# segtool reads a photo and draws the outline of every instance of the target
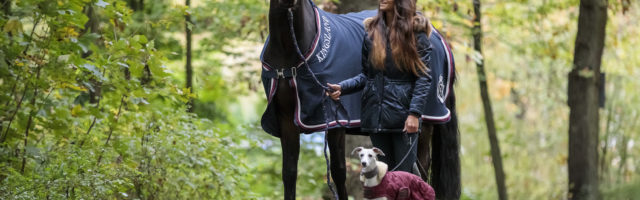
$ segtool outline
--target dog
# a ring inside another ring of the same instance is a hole
[[[365,199],[384,200],[399,200],[403,199],[420,200],[435,200],[435,193],[432,187],[425,182],[419,177],[413,174],[401,171],[388,171],[388,165],[377,160],[377,155],[385,156],[383,151],[375,147],[370,149],[361,147],[358,147],[353,150],[351,154],[359,157],[362,168],[360,175],[360,179],[363,183]]]

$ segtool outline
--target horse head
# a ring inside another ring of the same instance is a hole
[[[316,21],[315,8],[310,0],[271,0],[269,12],[269,40],[265,45],[264,60],[274,65],[275,68],[291,67],[299,62],[300,59],[296,52],[292,36],[290,31],[292,26],[301,51],[304,52],[310,48],[317,32]],[[291,22],[289,18],[289,8],[294,16]]]

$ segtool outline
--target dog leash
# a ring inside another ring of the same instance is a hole
[[[326,100],[327,98],[324,92],[328,92],[332,93],[334,90],[329,87],[324,85],[320,83],[315,74],[311,69],[306,60],[299,47],[295,33],[293,22],[293,13],[292,8],[288,8],[288,18],[291,35],[295,49],[298,55],[311,75],[315,83],[323,89],[322,98],[322,108],[324,112],[325,120],[325,126],[323,130],[325,134],[324,143],[324,153],[325,161],[327,169],[327,185],[332,193],[335,199],[340,199],[336,191],[331,185],[331,174],[329,158],[327,154],[328,142],[328,131],[330,123],[329,120],[326,105]],[[338,109],[342,108],[347,117],[347,124],[351,123],[349,115],[341,101],[337,100],[337,107],[335,111],[335,118],[338,125],[344,127],[338,120]]]
[[[414,147],[418,142],[419,135],[421,131],[420,132],[420,128],[419,128],[417,133],[414,134],[418,134],[416,138],[417,139],[412,142],[411,143],[411,138],[409,138],[409,142],[410,146],[408,151],[407,152],[404,156],[399,163],[397,163],[395,167],[391,170],[389,171],[396,171],[396,170],[406,159],[411,152]],[[406,138],[408,137],[407,133],[402,133],[404,135],[402,136]]]

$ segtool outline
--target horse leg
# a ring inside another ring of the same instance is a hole
[[[298,132],[290,131],[282,131],[282,134],[280,138],[281,142],[283,156],[282,171],[282,178],[284,186],[285,192],[285,199],[295,199],[296,195],[297,168],[299,155],[300,143],[299,139],[300,137]]]
[[[296,195],[297,168],[300,146],[300,132],[298,127],[294,123],[294,116],[295,104],[293,90],[289,85],[287,79],[280,79],[278,83],[278,88],[275,97],[278,109],[277,114],[279,121],[279,125],[281,133],[280,136],[283,158],[282,169],[282,179],[284,186],[285,194],[285,199],[290,200],[295,200]]]
[[[419,165],[418,167],[420,174],[421,178],[426,182],[428,182],[429,174],[429,169],[431,162],[431,146],[433,129],[433,125],[429,124],[423,124],[421,132],[418,139],[417,156],[417,160]]]
[[[345,183],[346,179],[346,173],[345,150],[345,128],[338,128],[336,129],[332,129],[328,131],[328,144],[330,152],[330,162],[331,175],[336,187],[338,195],[340,200],[344,200],[348,199]]]

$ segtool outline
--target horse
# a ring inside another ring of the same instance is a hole
[[[345,134],[358,134],[359,120],[352,120],[349,115],[359,117],[360,105],[360,93],[341,97],[341,103],[324,99],[324,88],[319,84],[334,83],[354,75],[361,70],[361,46],[364,32],[363,19],[374,16],[377,11],[373,10],[343,15],[330,14],[316,7],[311,0],[270,0],[269,17],[269,36],[264,46],[260,58],[263,64],[262,79],[268,101],[267,108],[261,119],[262,128],[268,133],[280,139],[282,151],[282,179],[285,199],[295,199],[301,133],[311,133],[321,130],[327,130],[326,139],[330,154],[330,175],[335,184],[339,199],[348,199],[346,188]],[[460,176],[458,126],[455,108],[455,97],[452,86],[455,81],[452,56],[449,48],[440,34],[431,38],[432,43],[437,42],[432,59],[448,73],[447,84],[438,84],[438,97],[446,111],[446,115],[433,117],[423,115],[422,133],[419,137],[418,148],[418,163],[422,166],[421,175],[424,180],[429,179],[427,169],[431,169],[431,182],[439,199],[458,199],[460,195]],[[330,68],[350,71],[345,73],[329,74]],[[326,65],[319,68],[308,67],[309,63],[323,63]],[[318,95],[311,97],[304,97],[299,94],[306,91]],[[355,48],[338,47],[339,44],[361,45]],[[311,104],[310,109],[305,110],[300,102]],[[342,111],[332,108],[352,104]],[[341,31],[352,37],[335,34]],[[313,118],[314,114],[321,116],[322,120]],[[436,81],[442,83],[442,78]]]

